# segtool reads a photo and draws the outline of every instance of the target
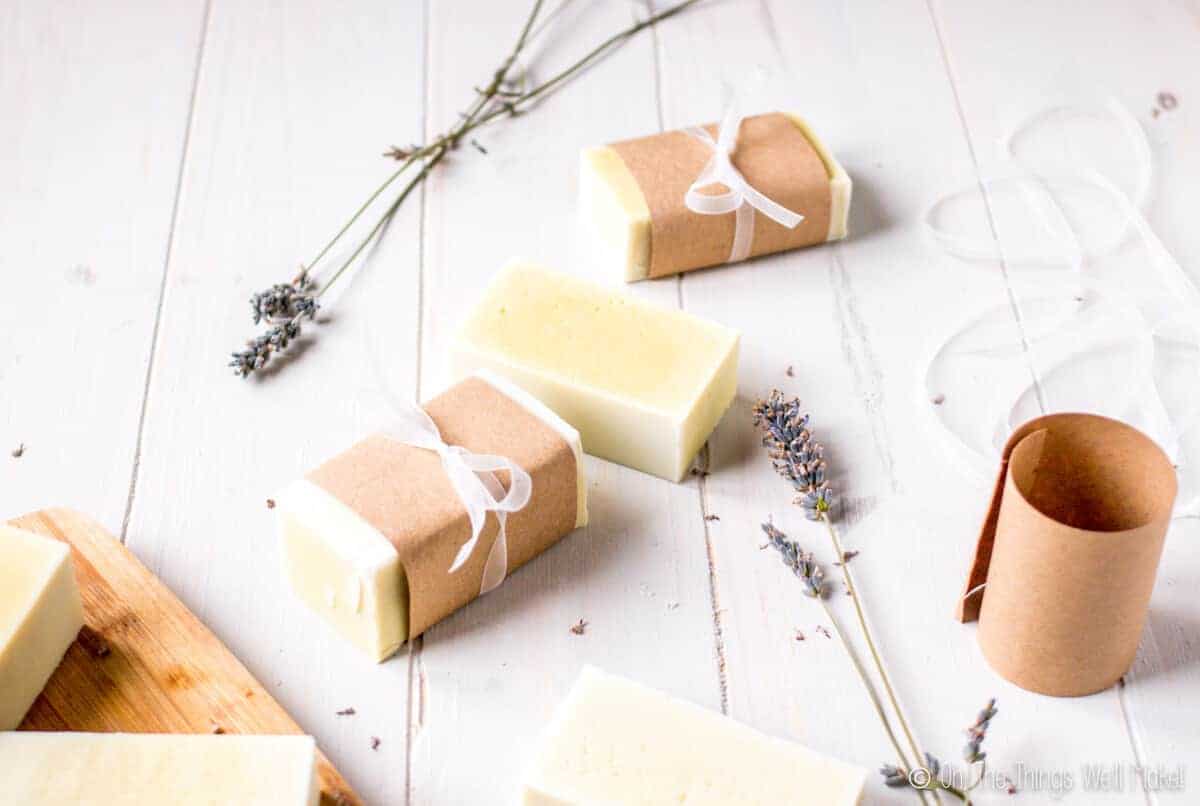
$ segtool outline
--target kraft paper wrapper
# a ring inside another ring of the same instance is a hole
[[[469,517],[435,453],[379,435],[369,437],[315,470],[307,477],[362,516],[396,547],[405,574],[408,592],[409,640],[478,596],[485,562],[499,528],[494,514],[490,514],[474,553],[458,571],[448,572],[456,554],[471,535]],[[577,515],[577,465],[572,449],[560,434],[528,410],[480,378],[468,378],[423,406],[448,444],[462,446],[474,453],[505,455],[531,474],[533,495],[526,507],[507,518],[508,568],[510,573],[574,529]],[[497,475],[507,490],[510,481],[506,472]]]
[[[735,232],[735,214],[705,215],[692,212],[684,203],[685,194],[713,153],[710,147],[684,131],[674,131],[612,144],[636,181],[651,213],[651,236],[649,277],[660,277],[727,262]],[[746,118],[742,123],[732,161],[753,188],[785,207],[806,217],[796,228],[788,229],[756,211],[751,257],[826,242],[829,230],[832,195],[829,173],[821,157],[797,124],[781,112]],[[718,185],[704,191],[715,194],[728,188]],[[704,126],[716,139],[717,124]]]
[[[1025,689],[1056,696],[1078,696],[1101,691],[1116,683],[1134,661],[1178,485],[1171,461],[1150,438],[1130,426],[1108,418],[1085,414],[1056,414],[1034,419],[1013,432],[1004,450],[999,476],[958,613],[959,621],[979,620],[978,639],[985,657],[999,674]]]

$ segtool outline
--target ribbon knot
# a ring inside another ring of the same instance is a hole
[[[507,514],[524,509],[533,493],[531,476],[516,463],[504,456],[473,453],[462,447],[445,443],[435,423],[424,410],[417,407],[405,407],[399,411],[398,423],[384,434],[399,442],[435,452],[439,457],[447,477],[466,510],[471,524],[471,537],[462,545],[449,569],[450,573],[458,571],[474,552],[485,525],[488,512],[494,512],[500,529],[488,555],[482,578],[480,594],[485,594],[500,585],[507,573],[507,551],[506,522]],[[507,471],[511,479],[507,492],[495,473]]]
[[[715,140],[707,130],[695,127],[687,129],[687,133],[710,147],[712,155],[685,195],[685,204],[691,211],[704,215],[718,215],[736,211],[734,242],[727,262],[738,262],[749,257],[753,240],[755,209],[782,226],[792,229],[804,220],[804,216],[790,210],[775,202],[751,186],[732,161],[743,117],[732,105],[726,112]],[[716,184],[723,184],[728,190],[717,194],[704,194],[699,190]]]

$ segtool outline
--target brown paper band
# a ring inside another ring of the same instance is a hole
[[[498,530],[495,515],[490,513],[476,550],[457,572],[448,571],[460,547],[471,537],[471,525],[466,511],[443,470],[437,454],[376,434],[310,472],[308,478],[355,511],[395,545],[407,582],[410,639],[478,596],[485,562]],[[574,529],[577,515],[577,463],[571,447],[555,429],[484,380],[472,376],[424,405],[448,445],[460,445],[473,453],[505,455],[530,474],[534,490],[527,506],[507,518],[508,566],[511,572]],[[508,487],[506,473],[500,481]]]
[[[959,621],[979,620],[978,638],[985,657],[1001,675],[1025,689],[1058,696],[1083,695],[1108,688],[1124,674],[1136,653],[1176,492],[1176,474],[1168,458],[1150,438],[1124,423],[1089,414],[1056,414],[1035,419],[1017,429],[1005,445],[999,476],[958,612]]]
[[[683,131],[674,131],[612,144],[637,182],[651,214],[650,277],[660,277],[727,262],[734,239],[735,214],[703,215],[692,212],[683,202],[688,188],[697,178],[712,153],[709,147]],[[791,118],[779,112],[744,119],[732,160],[749,184],[780,205],[806,216],[798,226],[789,230],[761,214],[756,215],[751,257],[826,242],[831,216],[832,193],[829,173],[817,150]],[[704,127],[716,138],[717,130],[715,123]],[[709,192],[716,193],[727,190],[720,184]]]

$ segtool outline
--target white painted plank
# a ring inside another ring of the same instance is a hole
[[[1195,69],[1198,38],[1195,15],[1170,2],[1130,4],[1108,2],[1091,4],[1086,15],[1068,3],[1029,5],[1022,9],[964,9],[948,3],[938,9],[970,136],[981,152],[1045,100],[1077,97],[1082,90],[1117,98],[1147,131],[1154,157],[1155,175],[1147,216],[1154,229],[1195,280],[1200,259],[1200,233],[1192,223],[1200,193],[1193,178],[1200,172],[1200,155],[1193,146],[1200,132],[1196,100],[1200,95],[1200,76]],[[1151,771],[1166,772],[1151,802],[1190,802],[1200,745],[1194,702],[1200,687],[1197,617],[1191,590],[1200,571],[1200,558],[1193,549],[1198,532],[1195,520],[1177,521],[1171,527],[1138,659],[1127,676],[1122,698],[1133,729],[1138,759]],[[1157,96],[1167,92],[1179,102],[1175,109],[1162,108]],[[1173,788],[1169,775],[1183,767],[1185,789]]]
[[[426,633],[418,659],[412,767],[412,803],[487,803],[512,801],[541,730],[585,662],[595,664],[714,708],[720,705],[700,503],[695,481],[678,486],[604,461],[588,459],[591,526],[574,533],[506,581],[503,587]],[[602,276],[585,259],[586,249],[573,240],[578,152],[582,147],[657,131],[652,40],[643,35],[528,115],[484,133],[479,139],[490,152],[486,157],[467,149],[433,180],[428,200],[424,307],[423,394],[433,394],[445,380],[445,356],[453,330],[486,282],[505,259],[516,254],[613,283],[611,266]],[[504,56],[530,3],[526,0],[473,4],[463,2],[435,4],[431,21],[430,126],[444,126],[470,99],[470,87],[488,75]],[[634,9],[627,4],[577,3],[568,9],[553,30],[549,58],[535,63],[535,80],[631,22]],[[665,304],[677,304],[673,283],[635,288]],[[568,628],[581,617],[590,623],[584,636],[573,635]]]
[[[0,298],[0,318],[6,344],[0,355],[0,508],[7,518],[48,505],[67,505],[85,511],[119,535],[126,509],[152,333],[156,315],[203,18],[203,1],[172,5],[13,2],[0,8],[0,228],[4,232],[0,271],[8,290]],[[9,455],[24,444],[22,457]]]
[[[749,425],[751,400],[777,386],[804,398],[825,446],[844,506],[842,524],[848,547],[862,552],[853,565],[879,643],[921,745],[951,763],[959,758],[963,729],[988,696],[999,696],[1001,711],[989,740],[991,758],[1004,770],[1019,762],[1053,771],[1099,760],[1131,760],[1115,692],[1084,700],[1048,700],[1007,685],[987,667],[975,645],[973,628],[957,625],[951,617],[989,490],[957,474],[919,424],[928,403],[917,395],[917,366],[924,350],[955,321],[965,301],[1005,301],[999,267],[965,268],[932,252],[920,235],[919,213],[937,192],[976,178],[928,12],[922,3],[824,5],[774,2],[755,6],[725,4],[684,20],[662,36],[664,123],[670,128],[719,118],[723,88],[761,81],[750,96],[801,112],[832,146],[856,181],[850,239],[842,244],[689,275],[682,285],[685,308],[738,326],[744,333],[740,403],[712,440],[714,472],[706,481],[710,509],[721,518],[712,528],[727,650],[731,714],[756,726],[873,769],[895,759],[840,648],[813,631],[824,620],[773,556],[759,550],[758,523],[769,517],[830,562],[829,539],[790,505],[787,484],[773,475]],[[869,802],[912,802],[912,796],[890,792],[872,775]],[[832,604],[842,626],[854,629],[851,604],[840,592]]]
[[[369,663],[291,595],[282,576],[273,518],[264,503],[276,490],[379,425],[370,406],[382,384],[409,391],[416,372],[419,211],[415,203],[402,213],[355,283],[297,351],[301,359],[258,379],[238,380],[227,369],[228,353],[255,332],[246,300],[255,291],[290,278],[392,168],[379,154],[390,144],[419,140],[423,101],[423,43],[421,7],[375,1],[340,10],[303,2],[257,3],[213,0],[147,411],[140,475],[128,537],[129,545],[233,650],[317,740],[367,803],[403,803],[407,726],[407,660],[403,655],[379,666]],[[336,716],[344,707],[357,710],[354,716]],[[372,752],[371,736],[382,741]]]

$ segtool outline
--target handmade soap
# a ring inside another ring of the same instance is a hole
[[[586,452],[672,480],[682,480],[692,460],[735,397],[739,333],[728,328],[675,310],[662,308],[575,278],[525,263],[513,262],[501,270],[465,323],[453,347],[453,364],[460,375],[484,367],[507,377],[537,397],[580,432]]]
[[[767,736],[722,715],[587,666],[547,729],[525,781],[523,804],[527,806],[582,806],[591,804],[721,806],[850,806],[859,803],[867,770],[820,755],[797,744]]]
[[[84,623],[82,607],[68,547],[63,543],[0,523],[0,730],[16,729],[58,665]]]
[[[21,731],[0,734],[0,785],[6,802],[28,806],[140,806],[144,804],[270,806],[318,806],[319,796],[313,738],[302,736],[190,735]]]
[[[683,201],[688,188],[699,176],[712,151],[700,141],[680,130],[582,151],[580,173],[580,209],[606,256],[623,269],[626,282],[665,276],[727,261],[734,233],[734,215],[706,216],[689,211]],[[751,185],[776,202],[806,217],[796,228],[789,230],[758,213],[755,218],[751,256],[840,239],[846,236],[852,185],[850,177],[802,119],[792,114],[778,113],[745,119],[732,160]]]
[[[437,455],[381,434],[364,440],[288,487],[276,498],[286,571],[293,589],[308,606],[326,618],[345,637],[378,662],[388,657],[405,641],[480,594],[485,559],[498,531],[495,515],[488,515],[488,524],[468,564],[453,573],[449,571],[458,550],[471,536],[467,511],[451,485]],[[423,406],[447,442],[475,453],[505,456],[532,476],[534,494],[525,509],[507,516],[507,569],[515,569],[567,533],[587,523],[586,490],[579,433],[532,396],[500,377],[481,371]]]

